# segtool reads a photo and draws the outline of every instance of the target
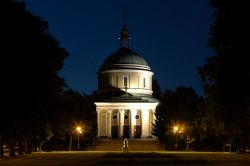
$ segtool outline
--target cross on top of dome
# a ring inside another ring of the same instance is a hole
[[[120,41],[120,47],[123,48],[129,48],[129,41],[130,37],[129,39],[129,34],[126,22],[126,10],[124,7],[124,24],[122,29],[120,33],[120,39],[119,37]]]

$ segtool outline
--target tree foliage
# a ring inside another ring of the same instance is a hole
[[[190,140],[192,138],[196,138],[200,139],[201,134],[204,115],[204,110],[200,108],[203,101],[195,92],[193,89],[194,88],[181,86],[177,87],[175,91],[171,90],[167,90],[163,92],[161,103],[157,108],[156,113],[156,121],[154,131],[154,135],[157,135],[160,140],[163,140],[168,142],[172,139],[173,135],[173,126],[177,126],[181,129],[182,137],[185,142]]]
[[[62,145],[64,146],[63,150],[68,150],[69,146],[70,137],[76,137],[78,133],[76,131],[76,127],[79,126],[82,128],[81,143],[82,141],[86,145],[91,142],[93,138],[96,134],[96,115],[94,101],[94,95],[83,95],[70,89],[63,92],[63,94],[56,100],[51,108],[53,111],[54,115],[52,115],[46,127],[47,132],[51,133],[46,135],[51,137],[44,140],[43,150],[56,150],[56,145]]]
[[[4,0],[0,2],[1,17],[0,35],[2,56],[1,75],[1,85],[2,89],[1,93],[2,97],[1,111],[0,134],[6,140],[10,140],[14,142],[18,139],[24,138],[30,142],[34,141],[43,131],[47,118],[50,114],[49,109],[54,99],[57,96],[61,94],[66,85],[63,79],[59,77],[57,72],[62,69],[64,60],[69,56],[68,52],[63,48],[60,47],[59,42],[48,32],[48,23],[40,18],[27,11],[24,2],[9,0]]]
[[[157,80],[153,79],[152,84],[153,95],[152,93],[153,98],[155,98],[159,100],[160,102],[162,98],[162,94],[160,86]]]
[[[250,120],[249,115],[250,109],[249,105],[250,97],[250,67],[249,50],[247,44],[249,30],[247,24],[249,10],[245,8],[247,6],[246,2],[240,1],[241,2],[230,0],[210,0],[210,4],[214,11],[214,21],[210,31],[209,46],[213,48],[215,52],[215,56],[208,58],[204,66],[199,69],[199,74],[204,84],[204,90],[208,98],[208,112],[211,116],[210,121],[213,121],[215,132],[219,138],[223,138],[223,142],[231,142],[238,139],[240,137],[244,145],[249,138],[249,133],[246,129],[250,127]]]

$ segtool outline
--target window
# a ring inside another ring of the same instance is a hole
[[[124,87],[128,87],[128,76],[124,76]]]
[[[143,78],[143,88],[146,88],[146,78]]]

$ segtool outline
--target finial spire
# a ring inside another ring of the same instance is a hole
[[[126,8],[124,6],[123,11],[124,17],[123,15],[124,19],[124,27],[126,27]]]
[[[126,22],[126,8],[123,8],[124,20],[124,24],[122,29],[120,33],[120,47],[123,48],[129,48],[129,34]]]

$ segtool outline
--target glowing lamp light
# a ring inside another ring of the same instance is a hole
[[[179,129],[179,127],[178,126],[174,126],[173,128],[173,132],[176,133]]]
[[[82,128],[78,126],[77,128],[76,126],[76,130],[80,135],[82,132]]]

